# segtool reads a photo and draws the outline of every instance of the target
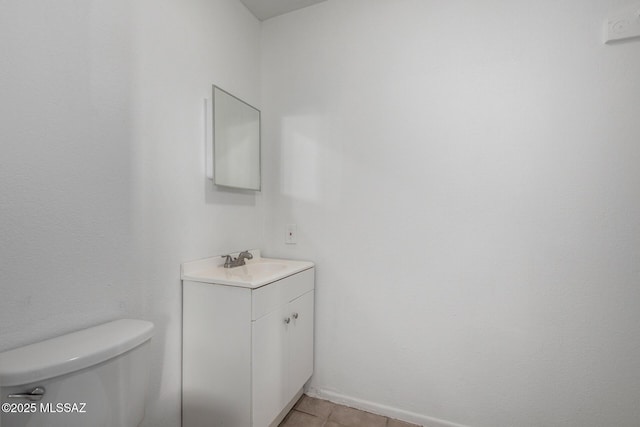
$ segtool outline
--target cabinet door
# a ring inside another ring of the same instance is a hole
[[[183,395],[182,408],[182,427],[208,427],[249,426],[251,419],[251,317],[251,295],[249,289],[237,287],[216,285],[207,283],[183,281],[183,362],[182,391]]]
[[[288,336],[288,353],[289,371],[286,396],[285,398],[286,402],[293,398],[296,392],[300,390],[313,373],[314,319],[314,291],[311,290],[288,304],[289,313],[288,314],[291,318],[291,325]]]
[[[287,362],[286,345],[287,332],[291,327],[291,323],[285,323],[288,311],[286,305],[271,312],[252,322],[252,427],[267,427],[279,413],[286,404],[285,397],[287,388],[286,377]]]

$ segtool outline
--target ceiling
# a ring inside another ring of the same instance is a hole
[[[315,4],[327,0],[240,0],[260,21],[264,20]]]

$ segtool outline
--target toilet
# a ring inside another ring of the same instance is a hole
[[[1,353],[0,358],[0,427],[138,427],[143,420],[147,390],[150,340],[153,333],[153,324],[144,320],[121,319]]]

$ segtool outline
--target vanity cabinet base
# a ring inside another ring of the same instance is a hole
[[[183,280],[183,427],[220,427],[239,426],[262,427],[277,426],[302,394],[302,389],[313,373],[314,267],[256,289]]]

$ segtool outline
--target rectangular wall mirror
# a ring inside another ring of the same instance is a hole
[[[261,166],[260,111],[254,107],[214,85],[213,90],[213,133],[214,181],[216,185],[240,189],[261,190]]]

